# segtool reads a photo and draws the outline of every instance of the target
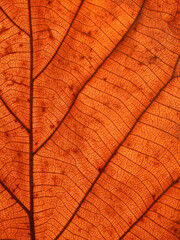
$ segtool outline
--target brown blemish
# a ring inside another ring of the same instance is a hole
[[[98,170],[100,173],[102,169],[100,168],[98,168]]]
[[[21,43],[20,42],[19,47],[23,47],[23,44]]]
[[[130,218],[129,223],[130,226],[131,224],[132,226],[133,222]]]
[[[171,228],[170,226],[170,230],[176,234],[177,234],[178,237],[180,237],[180,230],[176,227],[172,226]]]
[[[9,137],[9,133],[7,132],[5,132],[5,134],[8,138]]]
[[[19,156],[21,156],[21,153],[19,152],[16,154]]]
[[[126,144],[127,147],[130,147],[131,146],[131,142],[128,141]]]
[[[0,30],[0,35],[4,33],[4,32],[8,30],[6,27],[2,27]]]
[[[139,67],[140,66],[144,65],[144,63],[140,62],[138,62]]]
[[[80,55],[80,59],[84,59],[86,57],[82,55],[81,57]]]
[[[5,54],[4,55],[6,56],[12,53],[13,53],[12,47],[10,46],[8,47],[6,47],[5,50]]]
[[[78,72],[79,72],[78,66],[77,68],[76,66],[72,69],[74,70]]]
[[[55,176],[53,176],[52,179],[54,183],[54,186],[57,186],[57,177]]]
[[[153,209],[153,212],[157,213],[157,209],[155,209],[157,208]]]
[[[92,32],[90,31],[86,34],[89,36],[91,36]]]
[[[159,162],[158,161],[154,161],[153,164],[156,168],[157,167],[159,166]]]
[[[51,39],[55,38],[54,37],[51,29],[48,27],[48,32],[50,40]]]
[[[72,151],[73,153],[77,153],[78,151],[78,149],[73,149]]]
[[[46,110],[46,108],[44,107],[42,107],[42,112],[45,112]]]
[[[50,128],[53,129],[55,127],[52,123],[52,125],[50,125]]]
[[[61,174],[64,175],[65,174],[65,170],[62,170]]]
[[[151,56],[149,59],[148,63],[151,64],[155,62],[157,58],[157,56]]]
[[[17,97],[15,101],[15,102],[19,102],[21,100]]]
[[[73,90],[73,86],[74,88],[73,84],[72,84],[68,86],[70,90]]]
[[[152,194],[153,201],[154,199],[155,201],[156,195],[157,194]]]
[[[54,0],[48,0],[48,5],[51,5],[52,4]]]
[[[157,151],[155,154],[154,152],[154,157],[155,159],[159,159],[160,155]]]
[[[90,31],[86,32],[84,32],[82,33],[88,36],[91,36],[92,32]]]
[[[105,208],[105,210],[108,216],[114,216],[115,212],[113,209],[108,206]]]

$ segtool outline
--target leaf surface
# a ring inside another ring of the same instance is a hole
[[[178,0],[161,1],[141,0],[72,1],[44,0],[0,0],[0,239],[29,239],[33,240],[48,239],[75,239],[149,240],[159,239],[178,240],[180,236],[179,194],[180,157],[179,153],[180,127],[180,57],[180,22],[179,17],[180,5]]]

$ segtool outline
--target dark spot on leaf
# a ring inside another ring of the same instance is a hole
[[[159,152],[155,152],[154,154],[154,158],[157,159],[159,159],[160,155]]]
[[[81,57],[80,55],[80,59],[84,59],[86,57],[82,55]]]
[[[52,4],[54,0],[48,0],[48,5],[51,5]]]
[[[90,31],[88,31],[87,35],[90,36],[91,36],[92,32]]]
[[[129,223],[130,226],[131,224],[132,226],[133,222],[130,218]]]
[[[21,156],[21,153],[19,152],[16,154],[19,156]]]
[[[172,228],[171,226],[169,230],[171,231],[179,237],[180,237],[180,229],[174,226],[172,226]]]
[[[128,141],[126,144],[127,147],[130,147],[131,146],[131,142]]]
[[[156,207],[153,211],[154,212],[156,213],[157,211]]]
[[[54,38],[52,31],[49,27],[48,30],[49,38],[52,39]]]
[[[71,84],[70,86],[69,84],[69,89],[73,90],[73,84]]]
[[[57,177],[55,176],[53,176],[52,179],[54,183],[54,186],[57,186]]]
[[[23,44],[21,43],[20,42],[19,47],[23,47]]]
[[[0,30],[0,35],[4,33],[4,32],[8,30],[6,27],[2,27]]]
[[[100,168],[98,168],[99,173],[102,169]]]
[[[15,101],[15,102],[19,102],[21,100],[17,97]]]
[[[140,62],[138,62],[139,67],[140,66],[144,65],[144,63]]]
[[[155,160],[153,163],[154,166],[157,167],[160,165],[158,161]]]
[[[154,63],[157,58],[157,56],[151,56],[149,59],[148,63],[150,64]]]
[[[155,194],[152,194],[153,200],[155,200],[156,196]]]
[[[42,112],[45,112],[46,111],[46,107],[42,107]]]
[[[38,197],[38,193],[35,193],[34,196],[35,198]]]
[[[10,136],[8,132],[5,132],[5,134],[8,138]]]
[[[78,151],[77,147],[76,149],[73,149],[72,151],[73,153],[77,153]]]
[[[5,54],[4,55],[6,56],[12,53],[13,53],[12,47],[10,46],[9,46],[5,48]]]
[[[50,128],[53,129],[55,127],[52,123],[52,125],[50,125]]]

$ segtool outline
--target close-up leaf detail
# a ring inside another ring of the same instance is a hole
[[[180,0],[0,0],[0,240],[140,240],[176,240],[180,239],[180,112]]]

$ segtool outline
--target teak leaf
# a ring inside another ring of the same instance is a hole
[[[180,6],[179,0],[66,0],[0,0],[0,239],[33,240],[79,240],[83,239],[94,240],[106,239],[111,240],[179,240],[180,234],[179,195],[180,157],[179,153],[180,127]]]

